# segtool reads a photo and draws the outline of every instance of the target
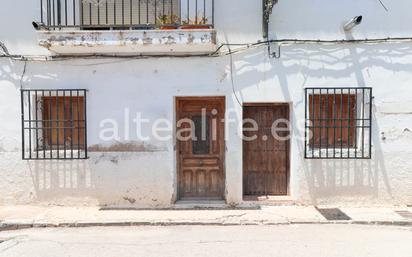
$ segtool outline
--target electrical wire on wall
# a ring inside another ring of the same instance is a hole
[[[233,93],[237,102],[240,106],[241,107],[243,107],[243,105],[241,101],[240,100],[237,95],[236,90],[234,79],[234,67],[233,54],[231,54],[231,49],[229,45],[227,47],[230,54],[229,53],[230,65],[230,73],[231,85]]]
[[[24,61],[24,64],[21,76],[20,77],[19,83],[20,85],[20,89],[24,89],[24,78],[26,74],[28,64],[28,60],[25,57],[21,56],[19,58]],[[2,55],[0,55],[0,57],[5,57],[9,58],[14,59],[15,57],[9,53],[8,49],[4,43],[0,41],[0,49],[2,50],[4,54]]]
[[[9,51],[8,50],[4,43],[0,41],[0,47],[4,53],[6,55],[10,55]]]
[[[389,11],[385,4],[384,4],[382,0],[378,0],[381,5],[385,10],[387,13]]]
[[[24,62],[24,65],[22,73],[20,79],[20,89],[24,89],[24,79],[27,69],[28,62],[26,59]]]
[[[108,55],[104,54],[98,55],[95,54],[91,55],[74,55],[54,56],[46,55],[40,56],[30,55],[10,54],[5,45],[0,42],[0,46],[3,50],[4,54],[0,54],[0,58],[9,58],[16,61],[27,61],[40,62],[61,61],[91,59],[117,59],[114,61],[109,61],[91,64],[84,64],[87,65],[98,65],[109,64],[118,62],[152,58],[190,58],[197,57],[201,58],[204,57],[208,58],[213,57],[217,57],[235,54],[259,47],[266,46],[269,44],[278,44],[278,50],[280,50],[280,46],[287,45],[310,44],[326,45],[347,44],[358,44],[362,43],[366,44],[389,43],[412,43],[412,37],[388,37],[386,38],[364,39],[343,39],[333,40],[311,39],[283,39],[260,41],[252,43],[226,43],[220,44],[214,52],[210,54],[173,56],[167,55],[158,55],[154,56],[150,55],[133,55],[129,56],[121,55]],[[221,51],[225,46],[228,50],[226,51]],[[280,58],[279,53],[275,57]]]

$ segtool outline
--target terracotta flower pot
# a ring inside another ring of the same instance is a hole
[[[173,30],[177,29],[177,26],[173,25],[163,25],[159,27],[159,29],[164,30]]]
[[[208,25],[199,25],[193,24],[195,25],[185,25],[178,27],[181,29],[187,29],[185,30],[192,29],[210,29],[210,26]]]

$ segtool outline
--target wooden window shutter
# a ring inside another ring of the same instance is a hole
[[[348,95],[347,94],[343,95],[338,94],[336,95],[331,94],[325,95],[315,94],[317,95],[309,95],[309,115],[312,126],[311,132],[313,137],[310,141],[310,146],[313,148],[319,148],[332,147],[337,145],[345,148],[350,147],[355,147],[356,143],[355,141],[356,125],[356,96],[352,94]]]

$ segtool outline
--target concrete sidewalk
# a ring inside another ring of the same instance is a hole
[[[221,209],[203,209],[199,210],[191,209],[156,210],[140,210],[126,209],[122,210],[104,209],[97,207],[57,207],[27,206],[10,206],[0,207],[0,230],[18,229],[36,227],[81,227],[104,226],[124,226],[157,225],[171,226],[176,225],[269,225],[292,224],[337,224],[335,223],[394,225],[412,226],[412,217],[402,216],[397,212],[404,214],[412,213],[412,208],[408,207],[378,208],[338,208],[351,219],[347,220],[328,220],[313,206],[267,206],[263,205],[256,208],[234,209],[225,208]]]

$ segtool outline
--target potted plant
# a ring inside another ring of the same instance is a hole
[[[171,14],[172,15],[162,14],[158,16],[157,20],[158,24],[161,24],[159,28],[162,30],[173,30],[178,28],[180,19],[177,15]]]

